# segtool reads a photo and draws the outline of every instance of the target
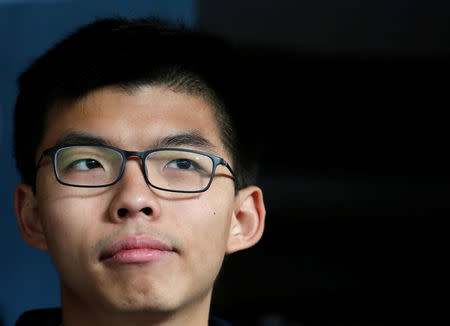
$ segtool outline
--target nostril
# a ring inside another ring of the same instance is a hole
[[[125,217],[127,214],[128,210],[124,208],[120,208],[118,211],[118,212],[119,217]]]
[[[146,215],[150,215],[152,213],[152,209],[149,207],[145,207],[141,209],[141,213],[142,212]]]

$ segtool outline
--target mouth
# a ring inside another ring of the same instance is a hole
[[[145,235],[135,236],[137,235],[130,235],[125,237],[121,238],[105,248],[101,253],[99,259],[103,262],[123,264],[130,264],[143,263],[161,260],[167,256],[175,252],[174,248],[162,241]]]

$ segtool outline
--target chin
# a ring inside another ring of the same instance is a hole
[[[185,304],[185,302],[190,300],[180,291],[174,291],[175,286],[155,286],[154,283],[148,284],[148,282],[142,282],[139,284],[128,284],[122,287],[116,287],[113,291],[104,293],[102,295],[104,303],[109,306],[109,310],[113,310],[119,312],[170,312],[178,309]]]
[[[176,304],[164,301],[165,300],[159,300],[156,298],[150,298],[144,302],[141,302],[141,300],[131,301],[124,301],[120,302],[116,305],[115,310],[119,312],[130,312],[137,313],[135,312],[150,313],[168,313],[177,310],[178,306]]]
[[[173,292],[170,288],[163,291],[156,291],[152,290],[142,291],[137,290],[127,296],[125,296],[110,298],[109,302],[110,308],[116,312],[127,313],[143,313],[162,314],[161,316],[182,310],[189,307],[206,302],[210,300],[210,293],[191,293]],[[172,290],[177,287],[175,285]]]

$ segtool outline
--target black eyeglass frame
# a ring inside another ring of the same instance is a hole
[[[218,156],[208,153],[200,151],[180,148],[159,148],[141,152],[137,151],[127,151],[113,146],[98,144],[71,144],[67,145],[58,145],[44,150],[36,165],[36,171],[40,168],[40,163],[45,156],[50,156],[52,160],[54,173],[58,182],[61,184],[68,186],[84,188],[96,188],[107,187],[113,185],[119,181],[123,174],[128,157],[138,157],[142,160],[142,165],[146,182],[153,188],[169,192],[186,193],[199,193],[207,191],[211,185],[215,175],[216,169],[218,165],[224,165],[230,172],[234,182],[234,171],[226,160]],[[209,182],[203,189],[191,191],[189,190],[175,190],[159,187],[152,184],[149,179],[145,162],[148,155],[155,152],[159,152],[160,151],[177,151],[194,153],[203,155],[208,157],[213,161],[213,166]],[[111,149],[121,154],[122,158],[122,165],[118,177],[111,183],[103,185],[76,185],[63,182],[59,177],[56,166],[56,153],[63,148],[75,147],[76,146],[97,147]]]

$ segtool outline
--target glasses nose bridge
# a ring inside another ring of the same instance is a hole
[[[127,161],[129,157],[138,157],[143,161],[145,157],[147,154],[147,152],[129,151],[123,151],[125,159],[125,161]]]
[[[142,165],[141,167],[146,178],[147,179],[145,171],[145,159],[148,153],[148,152],[128,151],[122,151],[123,153],[124,158],[123,165],[120,177],[121,177],[123,172],[124,172],[125,166],[128,160],[128,158],[133,157],[137,157],[141,159]]]

